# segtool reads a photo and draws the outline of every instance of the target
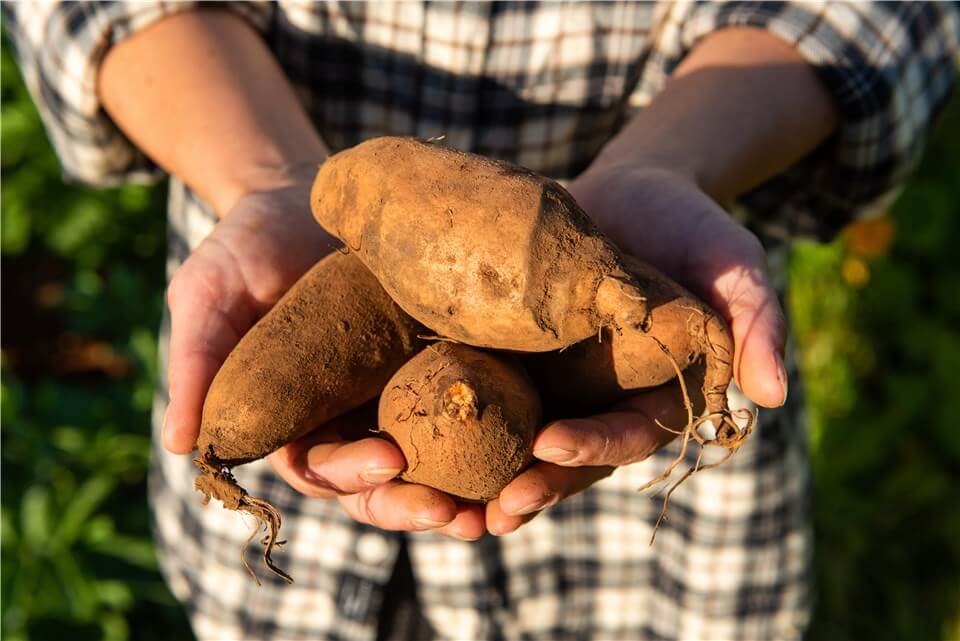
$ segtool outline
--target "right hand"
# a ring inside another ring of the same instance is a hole
[[[188,454],[195,448],[200,429],[204,399],[212,381],[226,357],[250,327],[273,306],[304,272],[340,244],[315,223],[308,210],[310,181],[305,179],[285,188],[248,194],[237,202],[176,272],[167,291],[172,323],[168,372],[170,399],[163,427],[164,446],[173,453]],[[375,417],[361,410],[324,425],[267,457],[279,475],[293,487],[309,497],[326,498],[336,497],[354,519],[386,529],[401,530],[435,529],[463,538],[478,538],[485,530],[482,510],[477,506],[459,505],[445,493],[394,479],[406,463],[400,450],[384,439],[370,437],[353,440],[375,425]]]
[[[735,343],[734,370],[737,386],[756,405],[775,408],[785,403],[787,390],[783,355],[786,324],[767,270],[765,252],[757,239],[707,195],[690,176],[667,167],[619,165],[608,167],[599,162],[570,185],[570,192],[601,229],[623,251],[643,259],[681,283],[715,309],[728,322]],[[488,507],[486,517],[489,530],[502,534],[514,531],[542,510],[608,476],[614,468],[643,461],[675,437],[656,424],[683,425],[688,421],[676,387],[665,386],[640,392],[593,416],[552,421],[537,433],[533,447],[537,461],[512,481]]]

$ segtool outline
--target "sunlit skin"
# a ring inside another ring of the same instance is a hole
[[[172,322],[169,364],[170,401],[163,427],[164,444],[171,453],[189,454],[198,437],[203,399],[217,369],[243,334],[309,267],[336,245],[313,221],[308,208],[310,180],[327,151],[275,60],[253,29],[238,17],[214,9],[169,16],[110,50],[101,67],[97,85],[105,108],[125,133],[163,168],[180,178],[212,206],[222,220],[178,270],[167,293]],[[761,407],[783,404],[787,388],[782,362],[785,326],[759,242],[720,206],[793,164],[828,137],[838,122],[834,106],[812,70],[791,47],[763,31],[733,27],[708,36],[685,58],[663,91],[608,144],[588,170],[571,183],[570,191],[598,224],[622,249],[647,260],[700,295],[730,322],[736,346],[735,377],[742,392]],[[399,450],[382,439],[347,440],[357,425],[372,427],[372,414],[360,412],[317,431],[268,457],[278,474],[307,497],[336,498],[354,519],[390,530],[433,530],[464,540],[514,531],[546,507],[597,482],[617,467],[644,459],[673,436],[655,426],[649,418],[680,410],[679,395],[657,391],[638,395],[595,417],[547,424],[534,441],[535,463],[486,506],[459,503],[439,491],[394,479],[405,463]]]

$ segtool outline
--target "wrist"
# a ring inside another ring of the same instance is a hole
[[[309,190],[318,168],[328,154],[321,144],[294,154],[273,154],[266,158],[259,158],[237,164],[224,173],[218,191],[209,198],[218,217],[223,218],[245,197],[255,194],[303,189],[307,195],[303,204],[309,203]]]
[[[706,150],[696,151],[698,144],[689,140],[681,133],[659,127],[642,113],[631,123],[631,130],[627,137],[614,139],[601,151],[582,176],[590,181],[602,177],[631,175],[651,180],[659,177],[672,183],[683,183],[705,194],[722,206],[728,205],[738,194],[736,188],[722,171],[718,171],[710,162],[711,154]]]
[[[686,182],[701,189],[697,167],[672,154],[655,149],[633,150],[629,153],[622,153],[619,149],[607,147],[601,152],[581,175],[575,181],[587,184],[593,184],[636,177],[651,178],[659,176],[675,181]]]
[[[706,193],[700,185],[693,169],[671,160],[653,155],[638,155],[628,158],[601,155],[570,184],[570,191],[579,204],[591,215],[602,230],[608,223],[606,216],[614,212],[620,213],[621,207],[611,208],[608,203],[612,194],[632,192],[638,188],[654,197],[658,193],[657,186],[668,188],[670,192],[678,189]],[[643,203],[635,203],[631,207],[645,207]]]

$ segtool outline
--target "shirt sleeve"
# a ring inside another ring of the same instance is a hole
[[[789,237],[803,235],[828,239],[853,218],[879,213],[890,203],[897,188],[919,160],[933,120],[949,97],[956,69],[960,36],[960,19],[956,3],[910,2],[768,3],[763,1],[689,4],[675,28],[663,31],[676,55],[665,57],[665,63],[673,67],[704,37],[724,27],[745,26],[761,28],[791,44],[814,69],[838,106],[841,121],[835,134],[811,155],[741,199],[753,223],[772,235]]]
[[[3,19],[27,87],[35,102],[51,142],[60,160],[65,180],[100,186],[110,186],[128,182],[149,182],[162,176],[161,170],[127,139],[103,109],[96,90],[98,69],[107,51],[116,44],[165,17],[198,8],[199,2],[24,2],[2,2]],[[217,5],[241,14],[262,32],[271,19],[269,4],[237,2]]]

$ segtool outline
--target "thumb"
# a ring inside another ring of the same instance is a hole
[[[768,274],[765,253],[759,243],[749,232],[741,229],[740,240],[729,248],[724,261],[715,261],[711,267],[712,295],[711,304],[726,317],[732,331],[735,347],[733,370],[738,387],[752,402],[765,407],[778,407],[785,403],[788,385],[783,360],[786,331],[785,317]]]
[[[171,331],[168,370],[169,402],[162,429],[164,446],[174,454],[187,454],[193,450],[200,432],[203,404],[208,390],[219,368],[255,318],[252,310],[242,300],[243,296],[233,295],[202,256],[195,254],[180,269],[171,282],[167,295],[171,318]]]

